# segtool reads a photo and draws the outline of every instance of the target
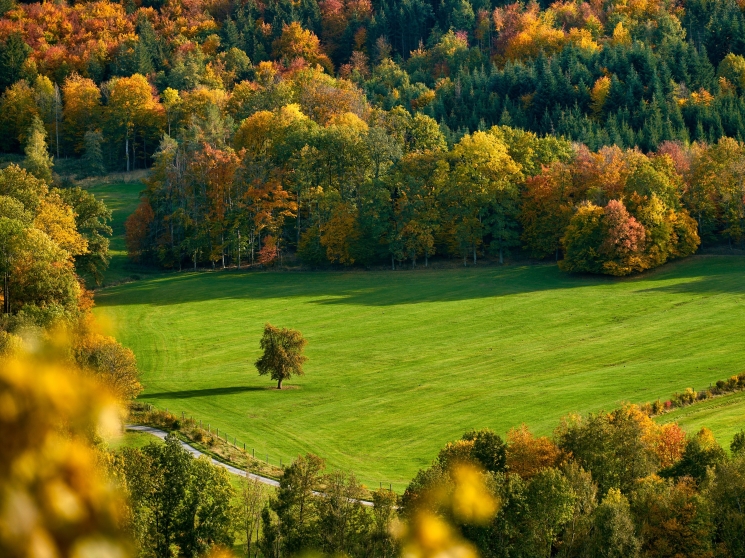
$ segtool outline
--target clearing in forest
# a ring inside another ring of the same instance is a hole
[[[96,312],[110,317],[118,339],[136,352],[146,389],[140,400],[208,422],[276,462],[310,451],[326,458],[330,465],[353,471],[370,487],[389,482],[400,491],[419,468],[428,464],[446,441],[457,438],[467,429],[489,426],[501,434],[523,422],[539,433],[550,433],[563,414],[614,408],[624,401],[645,402],[691,387],[697,389],[744,370],[745,257],[699,256],[668,265],[650,274],[623,280],[563,274],[553,265],[386,272],[207,272],[158,275],[96,292]],[[296,389],[276,391],[274,382],[259,376],[253,365],[259,354],[259,342],[265,322],[300,330],[308,341],[306,375],[287,382]],[[718,431],[716,420],[710,425],[726,444],[735,430],[731,420]]]

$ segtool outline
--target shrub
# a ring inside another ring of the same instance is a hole
[[[697,393],[691,388],[686,388],[685,392],[676,396],[678,402],[679,402],[680,406],[684,406],[692,404],[697,398]]]

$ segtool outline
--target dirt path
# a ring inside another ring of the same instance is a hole
[[[242,470],[211,458],[212,463],[217,466],[224,468],[234,474],[251,478],[275,487],[279,487],[279,482],[275,480],[251,473]],[[139,425],[127,425],[125,430],[144,432],[155,436],[164,440],[168,433],[159,429],[147,426]],[[182,447],[195,457],[206,455],[181,440]]]
[[[273,479],[247,472],[235,467],[216,460],[210,457],[212,463],[229,471],[230,473],[250,478],[271,486],[278,487],[280,483]],[[168,433],[157,428],[141,425],[127,425],[126,430],[148,433],[164,440]],[[205,454],[184,442],[180,441],[183,448],[195,457],[199,457]],[[365,506],[373,506],[372,502],[364,500],[358,501]],[[315,495],[321,496],[322,494],[314,491]]]

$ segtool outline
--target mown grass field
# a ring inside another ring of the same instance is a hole
[[[563,275],[554,265],[384,272],[207,272],[160,275],[96,292],[97,313],[109,317],[119,340],[136,352],[143,373],[144,401],[206,421],[276,462],[310,450],[326,458],[330,465],[354,471],[370,487],[382,482],[401,490],[417,469],[428,464],[442,445],[468,429],[488,426],[501,433],[523,422],[539,433],[549,433],[563,414],[613,408],[625,401],[644,402],[690,387],[700,388],[745,369],[745,257],[693,257],[640,277],[623,279]],[[259,377],[253,367],[263,326],[265,322],[300,329],[308,339],[306,376],[287,382],[296,389],[277,391],[269,379]],[[734,405],[726,432],[729,437],[742,421]],[[717,432],[718,425],[702,417]]]
[[[113,233],[110,245],[111,263],[105,274],[104,285],[120,282],[130,279],[134,276],[150,275],[154,274],[155,270],[128,261],[125,240],[125,222],[127,218],[137,207],[140,198],[139,194],[144,188],[143,183],[135,178],[128,181],[120,181],[97,184],[84,188],[104,202],[112,213],[112,220],[109,224],[112,228]]]
[[[678,409],[670,413],[663,415],[657,419],[659,423],[676,422],[690,433],[696,432],[703,427],[711,429],[715,434],[719,442],[727,449],[736,433],[745,428],[745,392],[739,392],[698,403],[694,405]]]
[[[152,443],[164,443],[158,438],[148,433],[135,431],[123,431],[120,435],[108,440],[108,447],[113,450],[119,450],[126,447],[133,448],[140,448]]]

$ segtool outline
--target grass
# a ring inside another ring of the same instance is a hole
[[[704,427],[711,429],[715,434],[719,443],[727,450],[735,434],[745,428],[745,392],[738,392],[697,403],[691,406],[680,408],[660,416],[657,420],[661,423],[676,422],[691,434]]]
[[[353,471],[371,488],[385,482],[400,491],[419,468],[429,464],[441,446],[471,428],[490,427],[502,434],[523,421],[538,433],[549,433],[563,414],[614,408],[624,401],[642,402],[668,396],[687,387],[699,388],[743,370],[742,327],[745,311],[744,257],[694,257],[642,276],[623,280],[562,274],[554,265],[387,272],[207,272],[160,275],[98,291],[96,311],[115,323],[117,338],[136,352],[143,375],[143,401],[208,422],[276,462],[310,450],[326,458],[330,465]],[[270,380],[258,377],[253,367],[263,326],[265,322],[300,329],[308,340],[306,376],[287,382],[297,389],[277,391]]]
[[[111,262],[105,274],[104,285],[114,284],[144,275],[151,275],[155,273],[153,269],[135,264],[128,260],[124,237],[125,231],[124,224],[127,218],[138,206],[140,198],[140,193],[144,188],[143,182],[123,174],[117,176],[118,180],[90,185],[84,185],[85,189],[104,202],[112,212],[112,220],[110,224],[113,232],[110,247]]]
[[[118,450],[125,447],[134,448],[140,448],[152,443],[163,443],[160,439],[153,435],[143,432],[125,430],[122,434],[107,441],[109,448],[113,450]]]

